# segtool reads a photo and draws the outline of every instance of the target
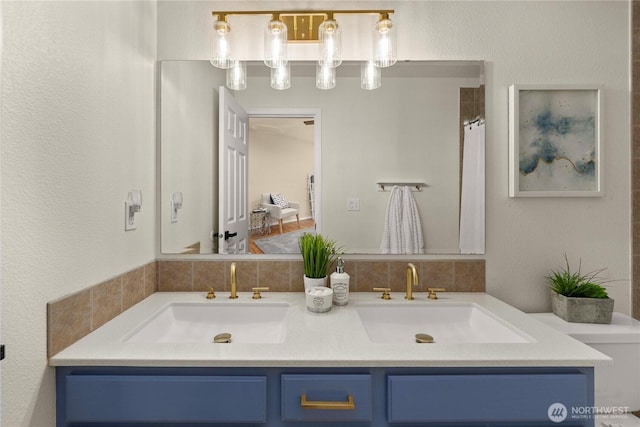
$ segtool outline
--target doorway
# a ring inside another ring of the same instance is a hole
[[[251,217],[249,223],[249,253],[264,254],[299,253],[297,241],[302,233],[318,231],[321,217],[320,202],[320,115],[318,110],[285,110],[249,111],[249,132],[250,136],[248,170],[248,202]],[[298,211],[298,215],[293,214],[283,219],[282,233],[277,218],[270,218],[269,224],[265,224],[264,217],[260,210],[264,201],[271,202],[268,195],[280,193],[289,204]]]

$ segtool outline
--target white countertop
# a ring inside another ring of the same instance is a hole
[[[207,300],[203,292],[171,293],[154,294],[51,358],[49,362],[51,366],[166,366],[252,367],[497,367],[599,366],[612,364],[609,357],[506,304],[484,293],[439,293],[439,300],[428,300],[425,293],[414,293],[415,300],[405,301],[402,293],[391,293],[392,301],[381,301],[380,293],[366,292],[350,293],[348,306],[334,306],[328,313],[313,313],[307,310],[304,293],[263,292],[261,300],[251,300],[251,293],[239,293],[239,299],[229,300],[229,293],[219,292],[216,299]],[[357,304],[368,303],[384,304],[391,303],[412,306],[428,306],[452,302],[469,302],[479,305],[505,321],[531,342],[511,343],[418,344],[414,342],[398,344],[377,343],[371,342],[354,308]],[[276,302],[290,304],[284,342],[275,344],[151,343],[125,342],[128,336],[157,313],[172,303],[235,304],[267,304]]]

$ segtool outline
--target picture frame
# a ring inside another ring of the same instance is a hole
[[[602,161],[600,135],[601,109],[601,88],[597,85],[513,85],[509,86],[509,197],[602,197]]]

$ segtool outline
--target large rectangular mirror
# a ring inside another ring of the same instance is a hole
[[[271,89],[268,69],[263,64],[248,64],[247,90],[229,92],[248,113],[247,191],[245,197],[248,241],[240,250],[249,253],[294,253],[296,237],[302,232],[316,230],[333,239],[349,253],[379,254],[387,213],[394,207],[389,204],[393,184],[409,184],[418,211],[426,254],[482,253],[484,247],[483,240],[471,251],[460,250],[461,194],[471,192],[476,200],[484,200],[484,181],[475,188],[462,188],[463,161],[484,161],[483,151],[476,159],[465,158],[463,122],[484,116],[484,64],[480,61],[407,61],[382,70],[382,86],[374,90],[360,89],[360,63],[344,63],[338,68],[336,87],[330,90],[317,90],[314,63],[291,63],[291,88],[284,90]],[[162,61],[160,75],[160,144],[161,252],[167,254],[225,252],[224,231],[219,229],[219,109],[220,87],[225,85],[227,73],[214,67],[207,61]],[[277,211],[251,212],[272,203],[270,194],[280,193],[299,212],[283,219],[281,234]],[[484,237],[484,221],[462,225]],[[482,202],[476,216],[484,218],[484,206]]]

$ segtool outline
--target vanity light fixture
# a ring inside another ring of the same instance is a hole
[[[374,28],[373,41],[373,58],[374,62],[377,67],[385,68],[393,65],[397,62],[396,50],[395,32],[392,21],[389,19],[388,14],[382,14],[381,12],[379,21],[376,24]]]
[[[316,77],[316,86],[321,89],[332,89],[335,85],[335,70],[342,62],[342,28],[333,15],[344,14],[378,15],[378,20],[374,26],[373,45],[371,60],[375,67],[382,68],[392,66],[397,60],[396,53],[395,28],[389,17],[395,10],[331,10],[327,11],[212,11],[215,18],[211,64],[219,68],[227,69],[227,87],[238,91],[246,88],[246,69],[243,62],[232,55],[231,28],[227,19],[229,15],[271,15],[264,31],[264,62],[271,70],[271,87],[280,90],[289,88],[291,84],[289,73],[289,60],[287,52],[288,43],[303,42],[319,43],[319,53]],[[365,89],[371,90],[380,86],[380,70],[370,70],[366,77],[369,83],[360,85]],[[242,84],[241,74],[245,79]]]
[[[211,64],[218,68],[227,69],[233,65],[233,60],[231,56],[230,45],[230,27],[226,19],[226,15],[219,15],[213,26],[214,31],[212,56],[211,60]]]
[[[231,67],[226,70],[226,86],[233,90],[243,90],[247,88],[246,75],[246,62],[242,61],[236,60]]]
[[[290,65],[288,62],[275,68],[271,68],[270,72],[271,74],[271,88],[279,90],[284,90],[290,88],[291,84],[290,75]]]
[[[319,57],[318,61],[319,65],[325,68],[334,68],[338,66],[342,63],[341,50],[341,29],[334,17],[332,12],[329,12],[326,20],[320,24],[318,32],[319,32]]]
[[[287,26],[281,21],[278,13],[273,13],[271,22],[269,21],[265,30],[264,39],[264,61],[267,66],[273,69],[281,68],[286,65],[288,61],[287,54],[288,32]]]
[[[365,90],[371,90],[379,88],[381,85],[381,68],[376,66],[373,60],[362,62],[361,67],[361,88]]]
[[[316,87],[319,89],[326,90],[334,88],[336,85],[336,71],[335,67],[331,67],[327,65],[323,65],[320,63],[316,63]]]

